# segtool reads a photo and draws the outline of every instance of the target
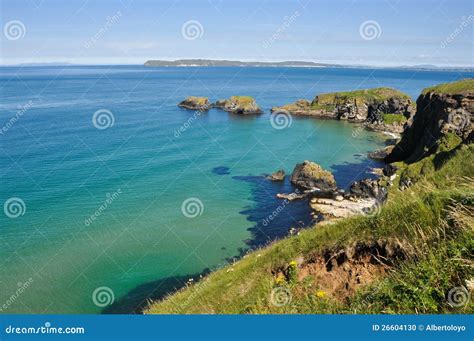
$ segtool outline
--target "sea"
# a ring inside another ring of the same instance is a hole
[[[342,121],[271,115],[270,108],[304,98],[311,100],[319,93],[391,86],[406,93],[415,100],[424,87],[474,76],[468,72],[340,68],[219,67],[169,67],[153,68],[136,65],[102,66],[37,66],[0,67],[0,205],[0,313],[139,313],[150,300],[156,300],[243,256],[246,252],[287,236],[291,228],[305,228],[314,224],[307,202],[278,199],[275,194],[294,192],[288,176],[284,182],[270,182],[265,176],[282,168],[289,176],[297,163],[310,159],[333,173],[340,188],[347,189],[352,181],[373,176],[370,169],[381,165],[367,158],[367,153],[385,145],[389,136],[365,130],[359,125]],[[242,116],[215,109],[204,112],[180,109],[177,104],[188,96],[205,96],[214,102],[234,95],[253,96],[264,112],[260,115]]]

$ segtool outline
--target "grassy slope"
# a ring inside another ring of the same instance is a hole
[[[438,155],[421,161],[432,164],[425,167],[425,171],[414,185],[405,191],[400,191],[396,185],[392,187],[387,204],[374,216],[348,218],[331,225],[318,226],[301,232],[298,236],[289,237],[260,250],[254,251],[235,264],[227,266],[209,275],[201,281],[170,296],[163,301],[152,303],[146,313],[413,313],[474,312],[472,301],[466,307],[454,308],[447,303],[446,294],[451,288],[466,284],[465,280],[474,277],[472,265],[474,250],[473,226],[474,186],[474,146],[463,145],[454,149],[447,145]],[[386,276],[361,289],[349,300],[342,301],[319,295],[316,287],[305,281],[293,283],[279,283],[272,271],[285,267],[300,256],[309,257],[320,254],[324,249],[339,246],[343,247],[355,241],[378,240],[384,238],[398,238],[417,252],[415,257],[397,266]],[[285,285],[292,294],[291,304],[279,307],[271,304],[269,298],[273,287]],[[399,164],[402,168],[399,173],[406,171],[406,165]]]
[[[406,122],[407,120],[403,115],[399,114],[383,114],[383,122],[386,124],[391,124],[398,123],[402,124]]]
[[[474,93],[474,78],[465,79],[464,80],[450,83],[445,83],[435,86],[424,89],[422,93],[425,94],[429,92],[443,93],[450,94],[461,94]]]

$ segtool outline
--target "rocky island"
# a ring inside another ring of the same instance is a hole
[[[285,112],[295,115],[300,115],[331,119],[346,120],[351,122],[364,123],[368,129],[396,132],[402,132],[404,124],[410,119],[414,112],[414,106],[409,96],[397,90],[389,88],[382,87],[378,88],[345,92],[339,92],[320,94],[316,96],[311,102],[305,99],[301,99],[293,103],[278,107],[273,107],[271,112]]]
[[[192,110],[207,110],[213,108],[217,108],[231,113],[245,115],[259,114],[264,113],[257,104],[254,98],[249,96],[233,96],[228,99],[219,100],[214,103],[209,102],[208,98],[204,97],[200,97],[190,96],[185,99],[178,104],[181,108]]]
[[[212,105],[206,97],[198,97],[192,96],[188,97],[179,103],[178,106],[189,110],[199,110],[201,111],[211,109]]]

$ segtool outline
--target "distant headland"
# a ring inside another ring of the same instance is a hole
[[[329,67],[340,66],[336,64],[316,63],[317,62],[298,61],[292,61],[270,62],[248,62],[228,60],[221,60],[199,59],[180,59],[172,61],[160,60],[149,60],[145,62],[145,66],[207,66],[212,66],[227,67],[236,66],[240,67],[244,66],[251,67]]]
[[[176,60],[149,60],[144,63],[144,66],[149,67],[314,67],[351,68],[380,69],[399,69],[433,71],[454,71],[473,72],[474,68],[469,66],[440,66],[427,64],[417,65],[384,66],[362,65],[352,65],[340,64],[322,63],[307,61],[278,61],[274,62],[252,61],[224,60],[200,59],[180,59]]]

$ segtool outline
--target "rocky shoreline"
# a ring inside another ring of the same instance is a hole
[[[388,187],[392,186],[397,176],[397,168],[392,162],[403,160],[408,161],[418,159],[430,153],[439,146],[433,143],[449,132],[466,141],[472,141],[474,137],[471,123],[474,104],[472,93],[439,93],[436,88],[428,89],[420,95],[415,106],[409,96],[397,90],[389,88],[375,88],[371,89],[321,94],[317,95],[312,101],[301,99],[293,103],[271,109],[271,113],[279,113],[328,119],[345,120],[349,122],[362,123],[365,129],[384,132],[388,134],[386,147],[369,153],[368,157],[386,164],[384,168],[374,169],[375,179],[369,178],[354,181],[347,192],[343,189],[338,188],[333,175],[316,163],[308,160],[297,164],[294,168],[290,180],[295,189],[293,193],[278,193],[277,197],[288,201],[308,199],[314,219],[318,221],[331,221],[359,214],[366,215],[376,214],[387,198]],[[208,110],[214,107],[231,113],[246,115],[263,113],[253,98],[248,96],[233,96],[228,99],[211,103],[206,97],[188,97],[177,105],[188,110]],[[285,170],[281,169],[266,177],[270,181],[283,181],[286,175]],[[400,186],[409,186],[412,180],[402,181]],[[432,119],[433,111],[437,119]]]
[[[472,143],[474,139],[473,119],[474,105],[474,94],[470,91],[465,92],[457,91],[457,83],[449,83],[427,89],[418,97],[416,114],[411,112],[411,100],[397,103],[394,99],[385,100],[377,104],[379,108],[388,105],[393,115],[402,115],[408,118],[401,131],[398,123],[391,125],[382,122],[376,124],[385,131],[390,131],[386,126],[393,126],[391,130],[401,134],[401,139],[389,139],[387,147],[369,153],[367,157],[386,163],[382,169],[374,169],[377,179],[361,179],[352,183],[348,192],[338,188],[332,174],[313,162],[307,161],[296,165],[291,177],[291,182],[296,188],[294,193],[278,194],[277,197],[290,200],[307,199],[315,217],[324,221],[331,221],[355,215],[372,215],[377,213],[388,197],[388,187],[393,186],[397,177],[397,166],[394,162],[402,161],[409,164],[436,152],[442,151],[449,146],[460,142],[466,144]],[[315,113],[311,108],[306,111],[301,108],[310,108],[314,103],[301,100],[290,106],[276,108],[272,111],[288,110],[292,113],[337,118],[338,108],[327,110],[318,109]],[[408,170],[401,173],[398,187],[403,190],[412,185],[423,170]],[[362,107],[362,115],[347,116],[343,119],[362,120],[368,121],[373,113],[370,108],[373,103]],[[474,79],[460,81],[468,89],[474,87]],[[369,123],[366,128],[371,129],[374,123]]]
[[[231,113],[245,115],[259,114],[263,113],[262,109],[257,105],[256,100],[249,96],[233,96],[228,99],[217,100],[215,103],[211,103],[208,98],[204,97],[200,97],[190,96],[185,99],[178,104],[178,106],[188,110],[192,110],[205,111],[214,108],[220,109]]]

